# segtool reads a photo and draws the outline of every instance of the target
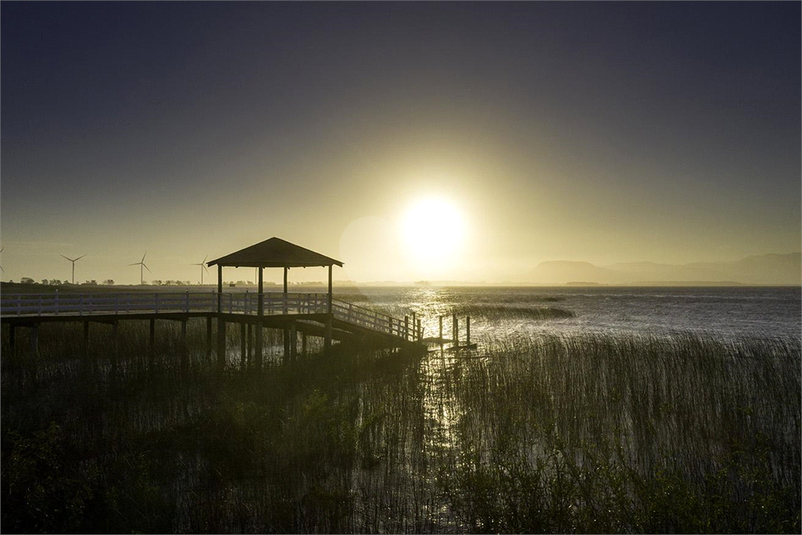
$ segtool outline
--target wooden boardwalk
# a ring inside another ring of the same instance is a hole
[[[36,328],[39,324],[47,322],[85,322],[94,322],[115,324],[123,320],[151,320],[151,332],[156,319],[186,321],[192,318],[206,318],[210,345],[212,319],[216,318],[220,324],[235,323],[281,329],[291,333],[323,337],[328,336],[335,340],[368,341],[375,344],[393,347],[423,346],[420,322],[413,316],[400,319],[333,298],[326,293],[268,293],[232,292],[146,292],[75,294],[70,293],[24,294],[3,294],[0,300],[0,320],[11,327],[12,346],[16,327]],[[295,352],[295,348],[285,344],[285,351]]]

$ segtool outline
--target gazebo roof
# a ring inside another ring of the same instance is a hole
[[[259,267],[263,268],[274,267],[321,267],[336,265],[342,267],[342,262],[275,237],[269,239],[208,262],[208,266],[216,265],[234,267]]]

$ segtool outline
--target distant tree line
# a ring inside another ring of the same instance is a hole
[[[115,284],[114,279],[109,279],[105,280],[101,283],[94,279],[85,281],[82,283],[76,283],[74,284],[67,280],[51,279],[41,279],[39,284],[53,286],[90,286],[105,285],[110,286]],[[35,280],[29,277],[23,277],[19,280],[21,284],[37,284]]]

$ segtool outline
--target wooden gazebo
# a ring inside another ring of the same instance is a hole
[[[288,272],[291,268],[304,267],[328,267],[328,295],[325,346],[328,351],[331,344],[332,316],[332,273],[334,265],[342,267],[342,262],[273,236],[269,239],[208,262],[208,266],[218,266],[218,285],[217,304],[219,319],[219,328],[222,332],[225,328],[222,313],[222,298],[223,286],[222,267],[253,267],[258,269],[258,287],[257,314],[260,318],[264,316],[263,303],[263,269],[268,268],[284,268],[283,289],[285,300],[288,292]],[[257,348],[257,353],[261,354],[261,335],[256,338]],[[288,332],[285,328],[285,352],[288,348]],[[218,347],[218,354],[224,354],[225,348]]]

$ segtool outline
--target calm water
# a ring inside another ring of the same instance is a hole
[[[473,337],[496,336],[514,333],[541,332],[568,334],[579,332],[626,333],[664,335],[683,333],[696,333],[719,338],[802,338],[802,297],[799,287],[785,288],[751,288],[747,287],[725,288],[615,288],[609,287],[587,288],[556,287],[552,288],[446,288],[418,287],[414,288],[363,288],[358,295],[346,294],[341,298],[361,300],[367,306],[381,308],[395,314],[403,314],[404,307],[415,311],[422,318],[426,336],[438,334],[438,315],[449,315],[455,306],[465,305],[501,307],[555,307],[575,313],[573,318],[543,320],[497,317],[485,317],[480,313],[473,315],[471,328]],[[450,333],[450,320],[444,322],[446,333]]]

